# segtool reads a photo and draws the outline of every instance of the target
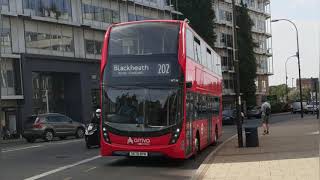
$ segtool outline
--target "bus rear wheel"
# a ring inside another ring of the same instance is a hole
[[[199,137],[198,135],[195,139],[195,155],[199,154],[200,152],[200,142]]]
[[[216,129],[214,139],[213,146],[216,146],[217,145],[218,137],[218,133]]]

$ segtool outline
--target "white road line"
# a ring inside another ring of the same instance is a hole
[[[18,148],[6,149],[0,151],[3,153],[15,151],[24,150],[34,148],[42,147],[42,145],[33,145],[35,146],[31,146]]]
[[[96,156],[95,156],[91,158],[90,158],[77,162],[76,163],[61,167],[58,168],[47,172],[24,179],[25,180],[36,180],[47,176],[64,170],[80,165],[88,162],[92,161],[101,157],[100,155]]]
[[[88,172],[97,168],[98,167],[94,167],[90,168],[84,171],[84,172],[88,173]]]

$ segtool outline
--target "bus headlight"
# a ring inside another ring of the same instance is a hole
[[[108,134],[106,127],[103,127],[102,130],[103,137],[106,142],[110,144],[111,142],[109,137]]]
[[[175,144],[178,139],[180,135],[181,130],[179,129],[181,128],[178,128],[174,131],[173,131],[169,144]]]

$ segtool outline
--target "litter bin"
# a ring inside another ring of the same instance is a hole
[[[246,143],[246,147],[258,147],[259,145],[258,130],[258,128],[256,127],[246,127],[245,129]]]

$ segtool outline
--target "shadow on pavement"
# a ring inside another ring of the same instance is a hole
[[[259,132],[260,133],[259,140],[260,146],[252,148],[237,148],[237,139],[234,139],[230,142],[225,145],[216,155],[211,161],[215,163],[226,163],[249,162],[269,161],[276,160],[296,159],[315,158],[319,158],[319,141],[318,120],[312,116],[307,116],[303,119],[297,118],[290,119],[286,121],[274,121],[277,122],[270,125],[270,135],[261,135],[262,131],[260,127]]]

